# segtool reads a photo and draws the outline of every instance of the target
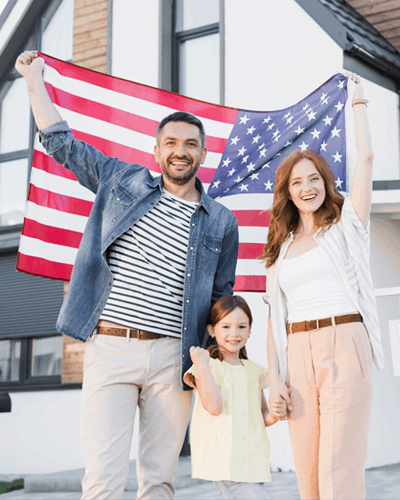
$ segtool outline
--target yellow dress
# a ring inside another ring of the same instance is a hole
[[[216,481],[225,480],[239,482],[267,482],[271,481],[269,466],[270,446],[261,410],[261,389],[268,388],[267,375],[267,370],[256,363],[248,360],[241,360],[244,365],[231,365],[217,359],[210,359],[209,364],[215,380],[221,391],[223,403],[223,412],[218,416],[213,416],[203,408],[199,395],[195,389],[195,403],[191,422],[190,437],[192,468],[192,477]],[[187,375],[192,374],[197,377],[197,369],[193,364],[184,377],[185,382],[192,386]]]

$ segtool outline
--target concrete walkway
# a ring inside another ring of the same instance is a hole
[[[2,494],[0,500],[80,500],[81,482],[83,475],[83,468],[51,474],[26,476],[24,489]],[[392,465],[366,470],[366,480],[367,500],[400,500],[400,463]],[[179,464],[175,481],[176,493],[175,500],[221,500],[221,495],[213,483],[191,478],[190,473],[190,459],[181,457]],[[268,489],[271,500],[300,500],[295,474],[291,472],[272,472],[272,480]],[[130,469],[128,481],[123,500],[132,500],[136,499],[137,482],[136,481],[135,462],[130,462]]]

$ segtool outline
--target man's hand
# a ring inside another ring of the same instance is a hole
[[[15,64],[15,68],[28,82],[33,77],[41,76],[44,68],[45,63],[43,58],[38,57],[38,51],[26,51],[21,54],[18,57]]]
[[[209,351],[200,347],[198,347],[192,346],[189,351],[191,359],[193,363],[197,368],[203,366],[208,366],[209,364]]]

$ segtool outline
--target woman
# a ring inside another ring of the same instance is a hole
[[[382,352],[373,287],[369,267],[369,217],[371,205],[373,156],[363,88],[357,75],[349,74],[356,85],[353,100],[356,137],[357,158],[350,197],[345,200],[336,190],[334,177],[328,165],[322,157],[310,151],[295,151],[282,162],[276,173],[274,200],[267,243],[262,257],[267,263],[267,297],[270,304],[268,335],[268,353],[270,398],[278,401],[280,396],[287,401],[289,428],[301,499],[345,499],[358,500],[365,497],[364,474],[372,396],[372,359],[382,368]]]

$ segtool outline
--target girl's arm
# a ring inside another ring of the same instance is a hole
[[[261,389],[261,408],[265,426],[269,426],[274,424],[279,420],[286,420],[286,403],[283,399],[281,402],[273,400],[271,404],[274,408],[274,415],[269,410],[268,405],[263,391]],[[279,418],[275,415],[279,415]]]
[[[193,363],[197,370],[197,377],[195,377],[196,387],[201,400],[202,406],[212,415],[217,416],[221,414],[223,409],[221,393],[212,374],[209,364],[209,352],[202,348],[192,346],[189,351]]]
[[[353,100],[353,108],[355,123],[355,137],[357,153],[357,158],[350,198],[356,212],[364,227],[366,227],[371,209],[372,191],[372,180],[373,154],[366,105],[360,102],[364,100],[364,90],[360,82],[360,77],[350,72],[349,76],[356,84]]]

